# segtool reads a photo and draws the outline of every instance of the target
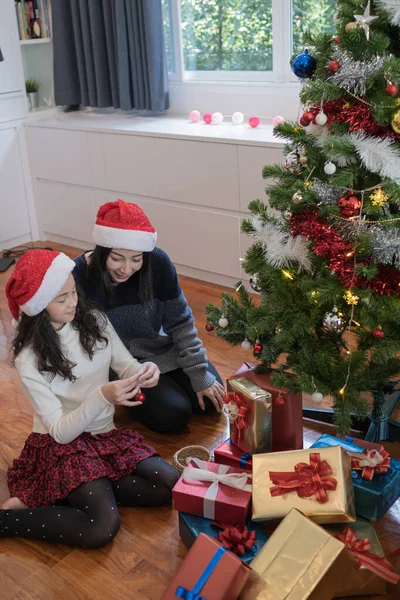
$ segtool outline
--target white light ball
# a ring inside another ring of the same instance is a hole
[[[337,170],[335,164],[331,162],[327,162],[324,167],[324,172],[328,175],[333,175],[336,171]]]
[[[322,401],[323,397],[322,393],[318,392],[314,392],[311,397],[312,397],[312,400],[316,403],[320,403]]]
[[[251,347],[251,343],[246,339],[241,343],[241,348],[246,351],[248,351]]]
[[[235,125],[239,125],[243,123],[244,121],[244,114],[238,111],[236,112],[234,112],[232,116],[232,121]]]
[[[323,126],[327,123],[328,119],[327,115],[325,113],[321,112],[316,116],[315,120],[317,125]]]
[[[212,124],[217,125],[222,124],[224,117],[221,112],[214,112],[212,115]]]
[[[219,321],[218,323],[221,328],[224,329],[228,326],[229,323],[227,318],[223,316],[219,319]]]

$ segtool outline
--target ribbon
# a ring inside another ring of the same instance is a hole
[[[229,392],[223,397],[222,402],[226,405],[226,409],[230,422],[233,423],[235,428],[234,441],[236,443],[240,442],[241,434],[243,430],[247,429],[249,425],[247,419],[248,407],[246,402],[242,400],[240,396],[233,392]]]
[[[197,466],[197,468],[191,467],[185,467],[181,477],[185,480],[212,482],[204,497],[203,517],[211,520],[215,519],[215,501],[218,495],[219,489],[219,484],[224,484],[230,487],[244,491],[251,492],[252,486],[246,483],[249,477],[248,473],[229,473],[230,466],[224,465],[218,465],[218,472],[216,473],[209,471],[206,463],[196,458],[191,459]]]
[[[253,547],[256,541],[257,537],[256,531],[249,531],[245,525],[232,525],[214,522],[210,524],[223,530],[218,533],[218,540],[224,548],[231,551],[240,556],[244,555],[246,551],[255,550]]]
[[[247,465],[247,461],[252,459],[252,453],[243,453],[240,458],[240,462],[239,465],[241,468],[245,468]],[[233,441],[230,439],[228,439],[227,441],[226,439],[226,443],[233,445],[234,445]]]
[[[200,594],[200,593],[212,574],[222,557],[226,551],[225,548],[219,547],[212,558],[197,581],[192,590],[179,586],[176,591],[175,595],[177,598],[181,598],[185,600],[205,600]]]
[[[367,568],[376,575],[395,585],[400,581],[400,576],[395,572],[393,568],[386,560],[386,559],[368,551],[371,547],[371,544],[368,538],[358,540],[355,533],[350,527],[346,527],[341,535],[334,536],[338,539],[349,549],[358,560],[358,562],[355,567],[357,569],[363,566]]]
[[[325,503],[329,500],[327,490],[335,490],[337,486],[337,480],[331,476],[333,472],[327,461],[320,459],[320,453],[310,453],[310,464],[306,463],[299,463],[295,465],[294,472],[270,472],[269,475],[271,480],[275,485],[270,488],[271,496],[280,496],[295,490],[300,498],[308,498],[316,495],[316,500],[320,503]]]
[[[375,474],[379,474],[386,473],[390,467],[390,455],[386,450],[382,450],[380,454],[377,450],[370,450],[366,449],[361,453],[346,452],[351,458],[351,470],[361,470],[362,472],[361,476],[364,480],[371,481]]]

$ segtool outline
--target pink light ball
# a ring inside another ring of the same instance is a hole
[[[217,125],[222,124],[224,117],[221,112],[214,112],[212,115],[212,124]]]
[[[205,113],[203,117],[203,119],[206,124],[210,124],[212,120],[212,113]]]
[[[272,121],[273,127],[276,127],[277,125],[285,123],[285,118],[282,116],[278,115],[274,117]]]
[[[248,122],[251,127],[254,128],[258,127],[260,123],[260,119],[259,117],[253,116],[254,117],[250,117]]]
[[[197,123],[200,121],[201,115],[199,111],[197,110],[192,110],[189,115],[190,121],[193,123]]]

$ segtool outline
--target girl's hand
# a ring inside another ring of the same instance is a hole
[[[211,386],[204,390],[197,392],[197,396],[199,405],[204,412],[205,409],[204,396],[208,397],[212,402],[217,412],[221,412],[223,405],[222,399],[226,393],[225,388],[216,380]]]
[[[150,388],[156,386],[159,380],[160,375],[160,371],[156,364],[152,362],[145,362],[142,366],[138,373],[139,377],[139,383],[142,388]]]
[[[101,386],[100,390],[107,401],[114,405],[119,405],[132,407],[133,406],[142,405],[142,402],[134,401],[130,401],[130,399],[135,397],[140,391],[139,374],[137,373],[129,378],[121,380],[110,382]]]

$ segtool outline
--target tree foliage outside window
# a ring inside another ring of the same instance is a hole
[[[180,0],[184,71],[271,71],[273,67],[272,10],[272,0]],[[333,15],[335,11],[336,0],[292,0],[292,25],[293,51],[300,52],[303,48],[301,42],[302,34],[308,29],[314,32],[329,33],[334,31]],[[173,34],[171,26],[170,4],[172,0],[162,0],[163,5],[168,68],[170,72],[174,70],[173,55]]]

